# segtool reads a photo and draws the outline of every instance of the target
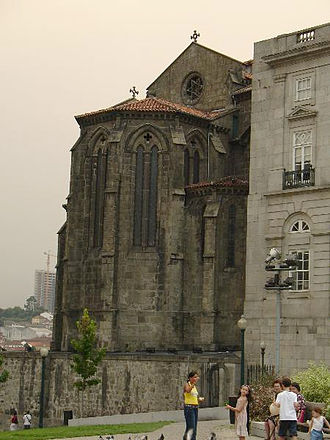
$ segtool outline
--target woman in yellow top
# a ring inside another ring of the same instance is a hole
[[[198,392],[196,386],[196,384],[199,379],[198,373],[195,370],[189,373],[187,382],[185,383],[183,391],[184,401],[184,413],[186,424],[186,429],[183,438],[185,440],[188,438],[191,440],[196,440],[197,427],[198,415],[198,408],[199,402],[204,401],[204,398],[198,396]],[[189,432],[189,437],[187,436]]]

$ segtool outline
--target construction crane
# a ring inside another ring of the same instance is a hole
[[[45,308],[49,309],[49,284],[50,264],[50,259],[51,257],[56,258],[57,256],[51,253],[50,249],[48,252],[43,252],[43,254],[47,256],[46,264],[45,281],[44,303],[43,305],[46,306]]]

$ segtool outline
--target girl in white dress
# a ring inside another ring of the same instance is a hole
[[[250,389],[248,385],[242,385],[239,394],[237,402],[235,408],[229,405],[226,405],[226,408],[231,410],[235,412],[235,423],[236,433],[240,440],[245,440],[245,437],[248,436],[247,425],[247,407],[250,399],[251,393]]]

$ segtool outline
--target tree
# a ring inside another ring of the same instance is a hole
[[[37,307],[37,300],[35,296],[29,296],[25,301],[24,307],[25,311],[35,311]]]
[[[2,383],[6,382],[9,376],[9,372],[7,370],[3,370],[0,374],[0,383]],[[3,356],[4,355],[0,354],[0,370],[1,370],[3,362],[4,362]]]
[[[96,322],[90,317],[87,309],[85,308],[82,316],[79,321],[76,322],[77,329],[79,335],[77,339],[72,339],[71,343],[76,352],[73,356],[73,361],[72,368],[80,377],[80,379],[75,381],[74,385],[79,391],[83,391],[88,387],[98,384],[101,381],[95,375],[97,371],[97,367],[104,357],[106,352],[105,348],[96,348],[97,342],[96,332],[97,328]]]
[[[27,321],[31,321],[32,317],[36,316],[45,311],[45,310],[37,305],[34,308],[34,310],[29,310],[27,309],[27,305],[26,303],[23,310],[22,308],[17,306],[5,309],[0,309],[0,325],[4,325],[5,321],[5,320],[9,320],[18,322]],[[26,300],[27,302],[31,297]]]

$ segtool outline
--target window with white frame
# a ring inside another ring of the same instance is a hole
[[[310,228],[308,224],[308,223],[303,220],[296,220],[292,225],[290,229],[290,233],[299,233],[310,232]]]
[[[296,101],[301,101],[306,100],[311,98],[311,77],[304,77],[306,78],[302,78],[296,79]]]
[[[297,267],[296,271],[290,273],[294,280],[293,285],[293,290],[297,290],[300,291],[305,290],[309,290],[310,282],[310,254],[309,250],[299,250],[291,252],[297,256]]]
[[[299,171],[308,170],[311,168],[312,150],[312,130],[306,130],[302,131],[298,131],[293,134],[293,166],[295,171]]]

